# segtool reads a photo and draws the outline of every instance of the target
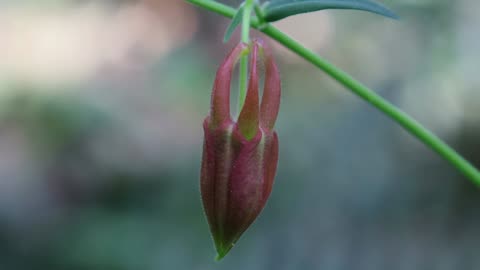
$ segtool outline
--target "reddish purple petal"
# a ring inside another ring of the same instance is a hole
[[[234,48],[224,61],[217,71],[217,72],[212,92],[211,103],[210,117],[211,121],[210,126],[215,127],[225,122],[230,120],[230,89],[232,73],[235,64],[241,54],[247,47],[247,44],[241,43]]]
[[[258,43],[253,43],[253,49],[251,53],[249,82],[245,102],[238,119],[237,124],[241,134],[248,140],[252,139],[257,133],[259,129],[259,104],[258,81],[257,65],[258,51]]]
[[[279,152],[279,143],[277,133],[273,132],[265,136],[264,164],[263,163],[264,175],[263,202],[263,207],[271,193],[277,168]]]
[[[265,60],[265,70],[266,68],[265,77],[264,90],[260,110],[260,121],[262,128],[269,130],[273,130],[279,111],[280,103],[281,89],[281,85],[279,71],[271,51],[269,47],[262,42]]]
[[[262,165],[263,161],[263,146],[262,133],[258,132],[256,136],[250,140],[246,140],[239,132],[234,132],[232,138],[232,146],[236,154],[231,171],[229,185],[229,193],[227,209],[227,217],[225,223],[224,247],[230,248],[255,219],[262,208],[263,198],[262,199],[264,183]]]
[[[233,123],[227,123],[218,127],[217,129],[213,130],[209,128],[207,119],[204,123],[204,130],[205,134],[203,155],[202,159],[201,182],[200,188],[205,212],[216,244],[221,242],[227,208],[226,208],[228,196],[228,186],[232,164],[235,153],[231,146],[231,139],[233,127]]]

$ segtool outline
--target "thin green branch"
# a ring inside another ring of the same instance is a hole
[[[354,79],[349,75],[343,71],[337,68],[324,59],[319,56],[276,28],[269,24],[260,24],[256,18],[252,18],[251,25],[297,54],[329,75],[358,96],[384,113],[410,133],[421,141],[449,162],[475,184],[480,186],[480,172],[464,158],[434,134],[424,127],[417,121],[370,89]],[[186,0],[189,2],[202,7],[206,9],[230,18],[235,14],[235,9],[214,1],[206,0]]]

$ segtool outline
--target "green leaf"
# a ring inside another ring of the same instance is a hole
[[[232,19],[230,24],[226,30],[223,42],[226,43],[229,41],[233,33],[238,26],[242,21],[242,19],[244,11],[244,5],[242,4],[239,8],[236,13]]]
[[[327,9],[346,9],[361,10],[370,12],[385,16],[390,18],[397,19],[397,15],[386,7],[371,0],[274,0],[265,3],[262,7],[265,15],[264,19],[268,22],[278,21],[289,16]]]

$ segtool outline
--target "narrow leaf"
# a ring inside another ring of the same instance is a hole
[[[275,0],[270,2],[266,2],[263,6],[266,21],[271,22],[280,20],[289,16],[327,9],[349,9],[366,11],[385,16],[390,18],[397,19],[397,15],[386,7],[380,4],[370,0]]]
[[[226,30],[223,42],[226,43],[229,41],[233,33],[238,26],[242,21],[242,19],[244,11],[244,5],[242,4],[239,8],[231,21],[231,22]]]

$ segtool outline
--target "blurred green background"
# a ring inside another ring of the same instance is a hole
[[[272,43],[280,66],[283,84],[282,106],[276,128],[280,138],[279,168],[272,196],[262,214],[225,259],[218,264],[213,261],[215,253],[201,205],[198,185],[202,138],[202,122],[209,110],[209,97],[217,65],[238,39],[238,32],[227,46],[221,42],[228,19],[176,0],[100,1],[61,0],[39,1],[1,0],[0,5],[0,270],[53,270],[244,269],[320,269],[324,270],[427,269],[480,269],[480,191],[448,164],[380,113],[344,89],[321,72],[288,51]],[[477,73],[480,60],[480,2],[473,0],[434,0],[408,1],[384,1],[401,16],[400,22],[363,12],[347,11],[327,11],[288,18],[275,25],[348,72],[418,119],[475,164],[480,167],[480,77]],[[224,2],[238,6],[238,1]]]

